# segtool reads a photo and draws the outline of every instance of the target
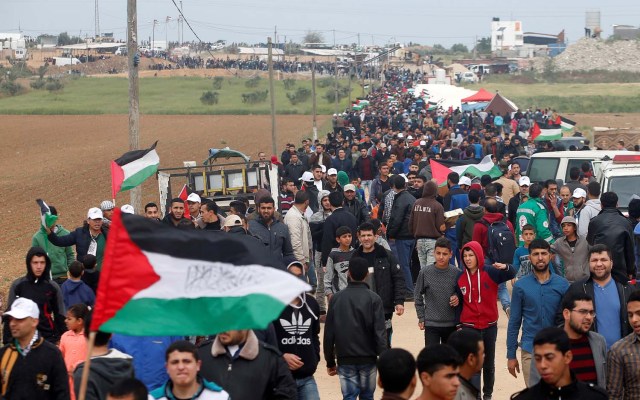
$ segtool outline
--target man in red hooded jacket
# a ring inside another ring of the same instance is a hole
[[[462,301],[462,309],[460,317],[460,323],[463,329],[473,329],[481,335],[485,348],[485,358],[483,366],[483,400],[491,399],[492,395],[495,377],[495,349],[496,345],[498,312],[497,305],[498,285],[515,277],[516,271],[511,265],[496,263],[492,265],[485,265],[484,253],[481,245],[474,240],[464,245],[461,252],[463,270],[458,279],[458,287]],[[471,380],[476,387],[480,388],[480,375],[478,374]]]

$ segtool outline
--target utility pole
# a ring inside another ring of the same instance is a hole
[[[473,59],[475,60],[477,56],[477,45],[478,43],[477,36],[476,34],[475,38],[473,50]]]
[[[184,19],[183,14],[184,16],[183,9],[183,3],[184,2],[180,1],[180,9],[181,13],[180,20],[180,38],[181,36],[180,42],[180,44],[181,46],[184,41]]]
[[[129,101],[129,146],[130,150],[137,150],[139,147],[139,92],[138,69],[137,65],[134,65],[134,59],[138,58],[137,33],[137,0],[127,0],[127,34],[128,65]],[[131,190],[130,195],[130,203],[138,213],[141,209],[141,187],[139,186]]]
[[[273,155],[277,155],[277,144],[276,121],[275,94],[274,89],[273,68],[272,45],[272,41],[271,37],[268,37],[268,64],[269,84],[269,88],[271,111],[271,119],[272,153]]]
[[[338,76],[337,59],[337,55],[334,55],[334,68],[335,78],[334,82],[335,96],[335,103],[334,112],[336,113],[338,112],[339,102],[338,93],[339,95],[338,82]],[[336,51],[335,28],[333,31],[333,50]]]
[[[317,138],[317,120],[316,97],[316,86],[315,71],[316,67],[315,58],[312,58],[312,71],[311,75],[312,79],[312,112],[313,132],[313,136],[314,142]]]
[[[95,17],[95,40],[99,42],[101,34],[100,31],[99,12],[99,0],[95,0],[95,11],[94,9]]]

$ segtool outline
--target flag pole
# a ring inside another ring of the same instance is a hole
[[[97,331],[90,331],[89,336],[89,340],[87,354],[83,370],[79,392],[78,400],[85,400],[88,383],[89,374],[90,370],[91,359],[91,355],[93,351]]]

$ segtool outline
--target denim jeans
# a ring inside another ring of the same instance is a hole
[[[504,282],[498,285],[498,298],[501,304],[502,308],[506,311],[507,308],[511,306],[511,301],[509,293],[506,284],[506,282]]]
[[[473,329],[481,335],[485,348],[485,357],[482,370],[483,386],[482,384],[483,397],[491,397],[493,392],[495,377],[495,355],[497,335],[497,324],[484,329],[476,329],[469,327],[463,325],[463,329]],[[478,388],[481,388],[480,381],[480,373],[476,373],[472,378],[470,382]]]
[[[425,336],[425,346],[435,345],[440,344],[446,344],[448,339],[451,334],[456,331],[456,326],[446,327],[433,327],[425,326],[424,334]]]
[[[337,370],[340,382],[343,400],[355,400],[359,398],[361,400],[373,400],[374,393],[376,386],[377,369],[375,364],[365,364],[363,365],[338,365]]]
[[[318,389],[316,382],[313,376],[309,377],[295,380],[297,387],[298,400],[320,400]]]
[[[314,260],[312,258],[309,263],[309,268],[307,272],[308,283],[312,286],[317,287],[318,282],[317,273]]]
[[[400,265],[405,282],[406,289],[409,293],[407,294],[413,296],[414,287],[410,264],[413,247],[415,242],[412,238],[408,240],[393,240],[389,242],[390,246]]]
[[[416,240],[416,245],[421,268],[435,263],[435,258],[434,254],[435,246],[436,239],[428,238],[421,238]]]
[[[450,260],[449,264],[457,266],[461,270],[465,271],[461,264],[460,251],[461,249],[458,248],[455,228],[449,228],[445,233],[445,237],[449,240],[451,244],[452,256]]]

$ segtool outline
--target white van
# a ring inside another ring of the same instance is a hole
[[[526,175],[530,178],[531,182],[543,182],[548,179],[555,179],[564,183],[570,180],[569,175],[570,169],[574,167],[580,168],[584,162],[589,162],[594,172],[597,179],[600,180],[601,165],[603,161],[607,161],[611,160],[617,155],[631,155],[640,156],[640,152],[636,152],[612,150],[593,150],[591,151],[572,151],[542,152],[536,153],[531,156],[527,169]]]
[[[627,213],[629,203],[633,194],[640,195],[640,155],[635,155],[631,152],[623,152],[624,154],[614,156],[611,161],[602,162],[600,170],[600,180],[602,193],[612,191],[618,195],[618,206],[621,211]]]

